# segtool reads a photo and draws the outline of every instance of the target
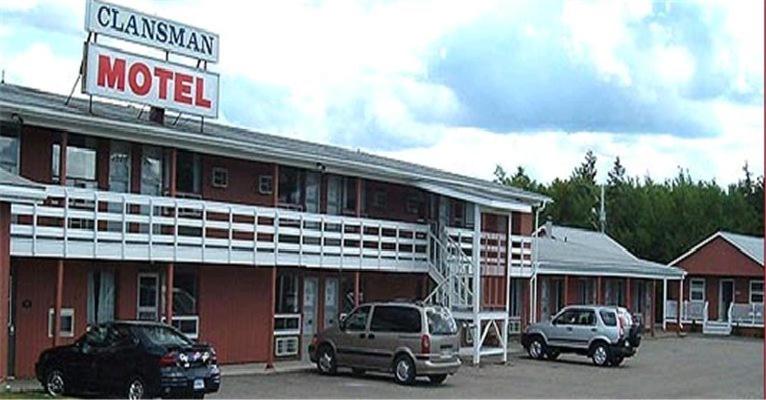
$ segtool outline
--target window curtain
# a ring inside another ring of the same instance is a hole
[[[88,275],[87,292],[87,324],[93,325],[114,320],[115,290],[114,272],[110,270],[103,270],[99,271],[90,271]]]

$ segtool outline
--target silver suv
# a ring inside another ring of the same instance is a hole
[[[438,384],[457,371],[461,364],[459,357],[459,341],[456,322],[447,308],[402,302],[381,302],[361,305],[355,309],[335,327],[330,328],[315,336],[309,348],[311,360],[316,363],[321,374],[335,374],[338,367],[351,367],[354,373],[361,374],[368,370],[392,372],[397,383],[412,384],[418,376],[427,376],[431,382]]]
[[[555,360],[563,352],[575,353],[591,357],[594,364],[598,366],[619,366],[625,358],[635,355],[641,340],[639,324],[634,322],[626,308],[610,306],[569,306],[564,308],[548,322],[530,324],[522,334],[521,342],[531,358]]]

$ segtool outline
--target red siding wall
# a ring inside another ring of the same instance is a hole
[[[268,326],[272,314],[269,305],[272,290],[268,268],[214,266],[202,266],[199,271],[199,295],[200,339],[213,345],[217,351],[219,360],[224,363],[264,362],[267,357],[269,341]]]
[[[364,293],[364,301],[377,301],[390,300],[398,298],[409,299],[421,299],[423,290],[423,274],[392,273],[362,272],[360,279],[360,285]]]
[[[685,270],[691,275],[706,275],[729,276],[756,277],[763,277],[764,271],[763,267],[749,257],[745,255],[727,241],[719,237],[704,245],[692,254],[677,263],[677,265]]]
[[[362,216],[371,218],[413,222],[426,218],[427,214],[428,197],[424,191],[414,188],[396,184],[371,180],[364,180],[364,187],[366,191],[365,196],[366,202]],[[415,195],[420,195],[423,201],[420,214],[407,212],[407,199]],[[379,208],[373,207],[373,200],[374,194],[379,191],[385,192],[385,207]]]
[[[203,177],[202,188],[202,196],[206,199],[225,202],[265,206],[272,206],[273,199],[271,194],[260,194],[258,190],[259,175],[266,175],[273,176],[274,166],[270,164],[255,162],[244,160],[211,156],[202,156],[202,173]],[[225,189],[212,186],[212,170],[216,167],[225,168],[228,172],[229,185]]]
[[[27,178],[38,182],[47,183],[51,183],[51,162],[52,158],[51,153],[54,140],[54,133],[46,129],[27,126],[23,128],[20,149],[20,174]]]
[[[720,302],[720,284],[721,280],[729,279],[734,281],[734,301],[737,303],[749,303],[750,287],[750,282],[751,278],[730,276],[715,276],[693,275],[688,275],[684,283],[684,299],[689,301],[690,293],[691,279],[697,278],[701,278],[705,279],[705,300],[708,301],[708,314],[710,319],[718,319],[720,315],[720,311],[726,312],[729,310],[719,310]],[[669,300],[676,300],[678,291],[677,283],[673,281],[672,286],[669,290]],[[762,277],[757,277],[752,279],[762,280]]]

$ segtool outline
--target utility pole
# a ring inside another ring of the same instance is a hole
[[[600,187],[600,203],[599,218],[599,222],[600,232],[605,233],[606,224],[606,220],[605,197],[605,188],[603,184]]]

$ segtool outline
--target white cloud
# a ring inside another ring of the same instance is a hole
[[[7,82],[24,85],[58,93],[68,94],[76,80],[80,61],[78,57],[63,57],[55,54],[51,46],[45,43],[31,43],[23,51],[10,57],[6,56],[0,46],[0,64],[5,70],[5,78]]]
[[[522,165],[534,179],[548,182],[557,177],[568,177],[575,166],[582,161],[587,150],[593,150],[598,158],[598,180],[603,181],[615,158],[619,156],[629,175],[642,177],[648,174],[655,180],[675,177],[679,167],[688,169],[694,179],[713,179],[722,184],[735,182],[742,177],[742,166],[748,161],[751,171],[763,171],[763,110],[759,107],[742,108],[716,102],[712,107],[728,126],[726,134],[708,138],[684,138],[668,135],[628,135],[603,132],[582,132],[494,133],[471,128],[444,129],[438,142],[432,146],[377,153],[446,170],[456,171],[479,178],[490,179],[497,163],[510,171]]]

